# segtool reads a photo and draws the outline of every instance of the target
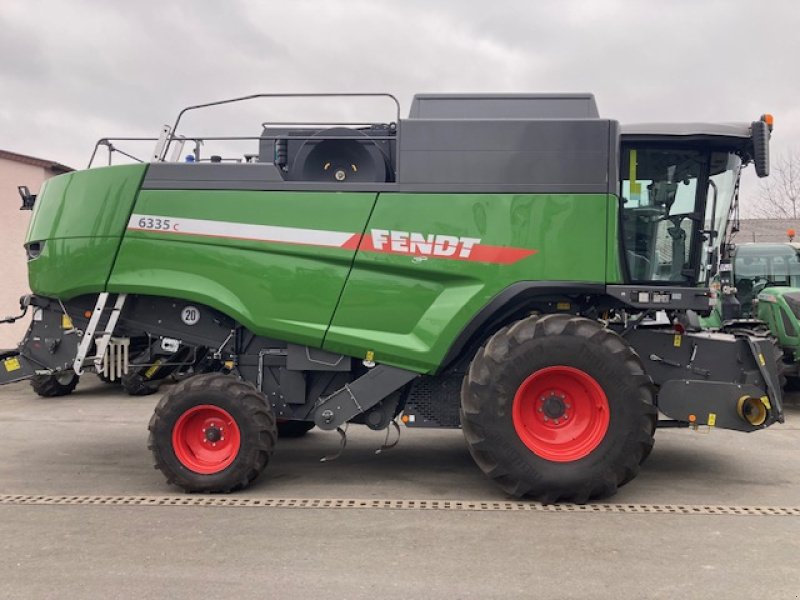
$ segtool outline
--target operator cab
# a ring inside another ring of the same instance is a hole
[[[761,119],[750,124],[713,125],[709,124],[682,125],[660,124],[623,126],[620,159],[620,177],[621,223],[623,246],[622,259],[628,283],[682,287],[705,285],[716,271],[720,256],[720,247],[737,200],[741,168],[754,161],[759,177],[767,176],[769,169],[768,143],[772,125],[772,116],[764,115]]]

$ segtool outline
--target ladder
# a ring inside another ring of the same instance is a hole
[[[80,343],[73,365],[74,372],[79,375],[83,373],[83,366],[87,359],[87,354],[94,340],[96,349],[93,359],[97,372],[103,372],[104,366],[103,361],[110,341],[126,299],[127,294],[118,294],[113,307],[108,315],[102,330],[98,332],[110,294],[105,292],[98,294],[98,299]]]

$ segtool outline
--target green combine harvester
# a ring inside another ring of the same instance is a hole
[[[730,257],[720,265],[720,273],[717,279],[719,301],[707,318],[702,319],[703,327],[719,331],[749,330],[756,335],[772,335],[783,352],[783,361],[780,367],[783,376],[796,387],[800,373],[800,244],[792,242],[779,243],[746,243],[732,247],[726,254]]]
[[[253,100],[296,97],[292,95],[259,94],[183,109],[172,127],[164,128],[151,158],[134,164],[94,168],[49,179],[37,198],[22,194],[33,215],[25,246],[32,294],[21,299],[22,311],[32,313],[30,329],[18,348],[0,354],[0,383],[36,377],[64,378],[94,369],[110,381],[134,372],[155,375],[162,366],[192,364],[192,374],[163,395],[151,419],[149,445],[167,481],[191,492],[228,492],[246,487],[266,468],[280,435],[301,435],[312,427],[339,432],[343,449],[349,422],[363,425],[399,435],[398,420],[410,427],[461,427],[476,465],[511,495],[580,502],[611,494],[634,477],[652,449],[656,427],[714,427],[752,433],[784,420],[774,344],[762,336],[701,331],[696,315],[711,311],[709,282],[716,272],[742,167],[752,163],[760,177],[768,174],[771,116],[740,124],[657,124],[626,126],[599,116],[592,94],[417,95],[405,119],[395,98],[385,94],[311,95],[321,103],[383,99],[392,109],[387,119],[368,123],[265,123],[259,135],[234,140],[248,144],[248,151],[233,157],[200,153],[225,140],[178,133],[185,113]],[[102,139],[97,145],[113,154],[121,140]],[[195,149],[179,163],[186,142]]]

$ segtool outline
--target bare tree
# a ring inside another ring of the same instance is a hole
[[[800,154],[794,150],[790,150],[772,161],[770,175],[759,183],[758,203],[753,212],[757,218],[786,219],[798,219],[800,212]]]

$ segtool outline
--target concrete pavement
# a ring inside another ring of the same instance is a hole
[[[51,505],[0,504],[0,598],[197,598],[209,595],[236,598],[305,598],[322,595],[333,598],[710,598],[797,598],[800,593],[800,517],[618,513],[270,508],[260,507]],[[75,396],[40,400],[23,383],[0,388],[0,423],[4,450],[0,470],[0,494],[152,497],[182,494],[166,485],[146,449],[146,423],[157,398],[132,398],[87,376]],[[336,450],[338,435],[316,431],[299,440],[281,440],[270,467],[255,485],[238,496],[245,498],[338,498],[505,501],[505,496],[473,465],[459,431],[404,430],[399,447],[376,456],[383,434],[353,427],[345,455],[331,463],[319,463],[319,457]],[[654,451],[637,478],[607,502],[619,504],[800,507],[800,409],[790,404],[787,424],[749,435],[714,430],[710,435],[680,430],[659,430]]]

